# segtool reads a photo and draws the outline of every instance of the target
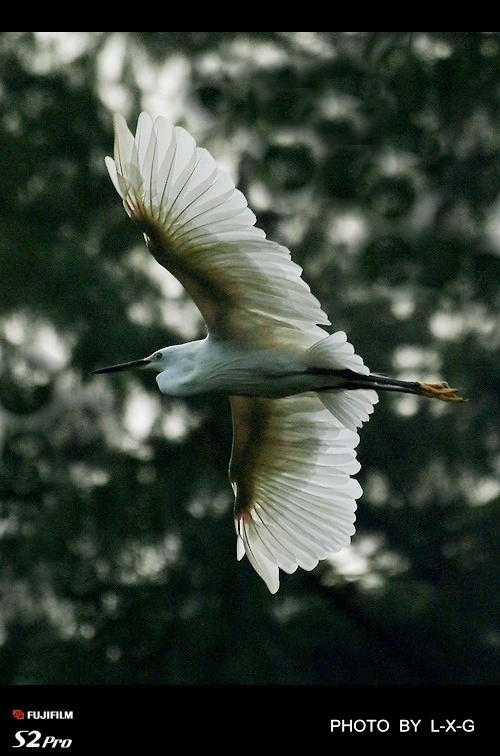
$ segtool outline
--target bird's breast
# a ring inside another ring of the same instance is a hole
[[[241,395],[271,398],[278,398],[311,389],[311,376],[306,374],[304,358],[301,353],[290,350],[244,350],[217,343],[213,349],[208,349],[198,355],[192,370],[188,372],[172,372],[162,380],[185,395],[204,393],[221,393],[229,395]]]

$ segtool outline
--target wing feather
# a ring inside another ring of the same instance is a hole
[[[359,438],[355,432],[340,427],[316,395],[311,393],[274,400],[230,396],[233,418],[233,447],[230,468],[230,478],[235,494],[235,521],[237,536],[237,555],[240,560],[244,553],[273,594],[279,589],[279,569],[292,574],[299,566],[310,571],[323,559],[336,552],[349,543],[354,531],[356,500],[363,493],[359,483],[350,476],[360,469],[355,451]]]
[[[302,269],[292,261],[288,249],[267,239],[264,232],[255,225],[256,219],[244,196],[206,150],[197,147],[193,137],[181,127],[174,127],[163,116],[154,121],[145,113],[140,114],[134,138],[121,115],[115,116],[115,141],[114,158],[105,158],[108,171],[130,217],[138,223],[145,235],[150,251],[163,266],[176,276],[197,304],[213,337],[242,341],[249,345],[271,345],[300,340],[310,345],[327,334],[320,326],[329,325],[327,316],[301,276]]]

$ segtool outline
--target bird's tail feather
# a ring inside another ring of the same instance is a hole
[[[360,356],[356,354],[354,348],[347,339],[345,332],[341,331],[329,335],[312,346],[308,351],[309,362],[313,370],[329,372],[334,371],[339,375],[344,371],[348,371],[359,376],[360,380],[370,372]],[[369,419],[369,415],[373,412],[374,406],[378,401],[378,396],[375,390],[360,388],[354,391],[347,391],[340,388],[318,391],[317,395],[324,405],[342,426],[354,431]]]
[[[342,331],[338,331],[322,339],[309,348],[308,353],[310,364],[316,367],[321,368],[344,370],[351,370],[360,375],[369,375],[370,371],[364,363],[362,358],[356,354],[354,348],[347,339],[347,335]]]
[[[308,350],[310,371],[332,377],[332,386],[327,385],[317,392],[320,400],[340,424],[351,430],[355,430],[368,420],[378,400],[377,391],[391,391],[435,398],[445,401],[465,401],[457,393],[457,389],[452,388],[445,382],[430,382],[408,381],[372,374],[349,342],[345,333],[341,331],[326,337],[315,344]]]

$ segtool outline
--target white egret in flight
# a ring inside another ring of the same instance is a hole
[[[288,248],[267,239],[265,233],[254,225],[256,220],[241,192],[205,149],[198,148],[191,134],[160,117],[154,121],[145,113],[140,114],[134,138],[121,115],[116,115],[114,159],[106,158],[107,169],[129,216],[142,229],[150,253],[181,282],[203,314],[208,334],[203,340],[162,348],[145,358],[93,371],[103,373],[141,367],[156,369],[159,390],[175,398],[214,392],[228,395],[232,409],[233,439],[229,475],[235,497],[235,519],[238,560],[245,554],[272,594],[279,589],[279,569],[292,574],[299,566],[307,571],[349,543],[354,532],[356,501],[363,491],[352,475],[359,471],[355,450],[359,440],[356,430],[368,419],[381,390],[407,393],[452,401],[462,400],[446,383],[409,382],[372,374],[341,331],[331,334],[324,328],[331,323],[301,276],[301,268],[292,261]]]

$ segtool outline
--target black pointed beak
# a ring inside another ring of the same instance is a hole
[[[96,369],[90,374],[94,375],[106,373],[116,372],[144,367],[150,363],[152,358],[147,357],[137,360],[128,362],[106,367]]]

